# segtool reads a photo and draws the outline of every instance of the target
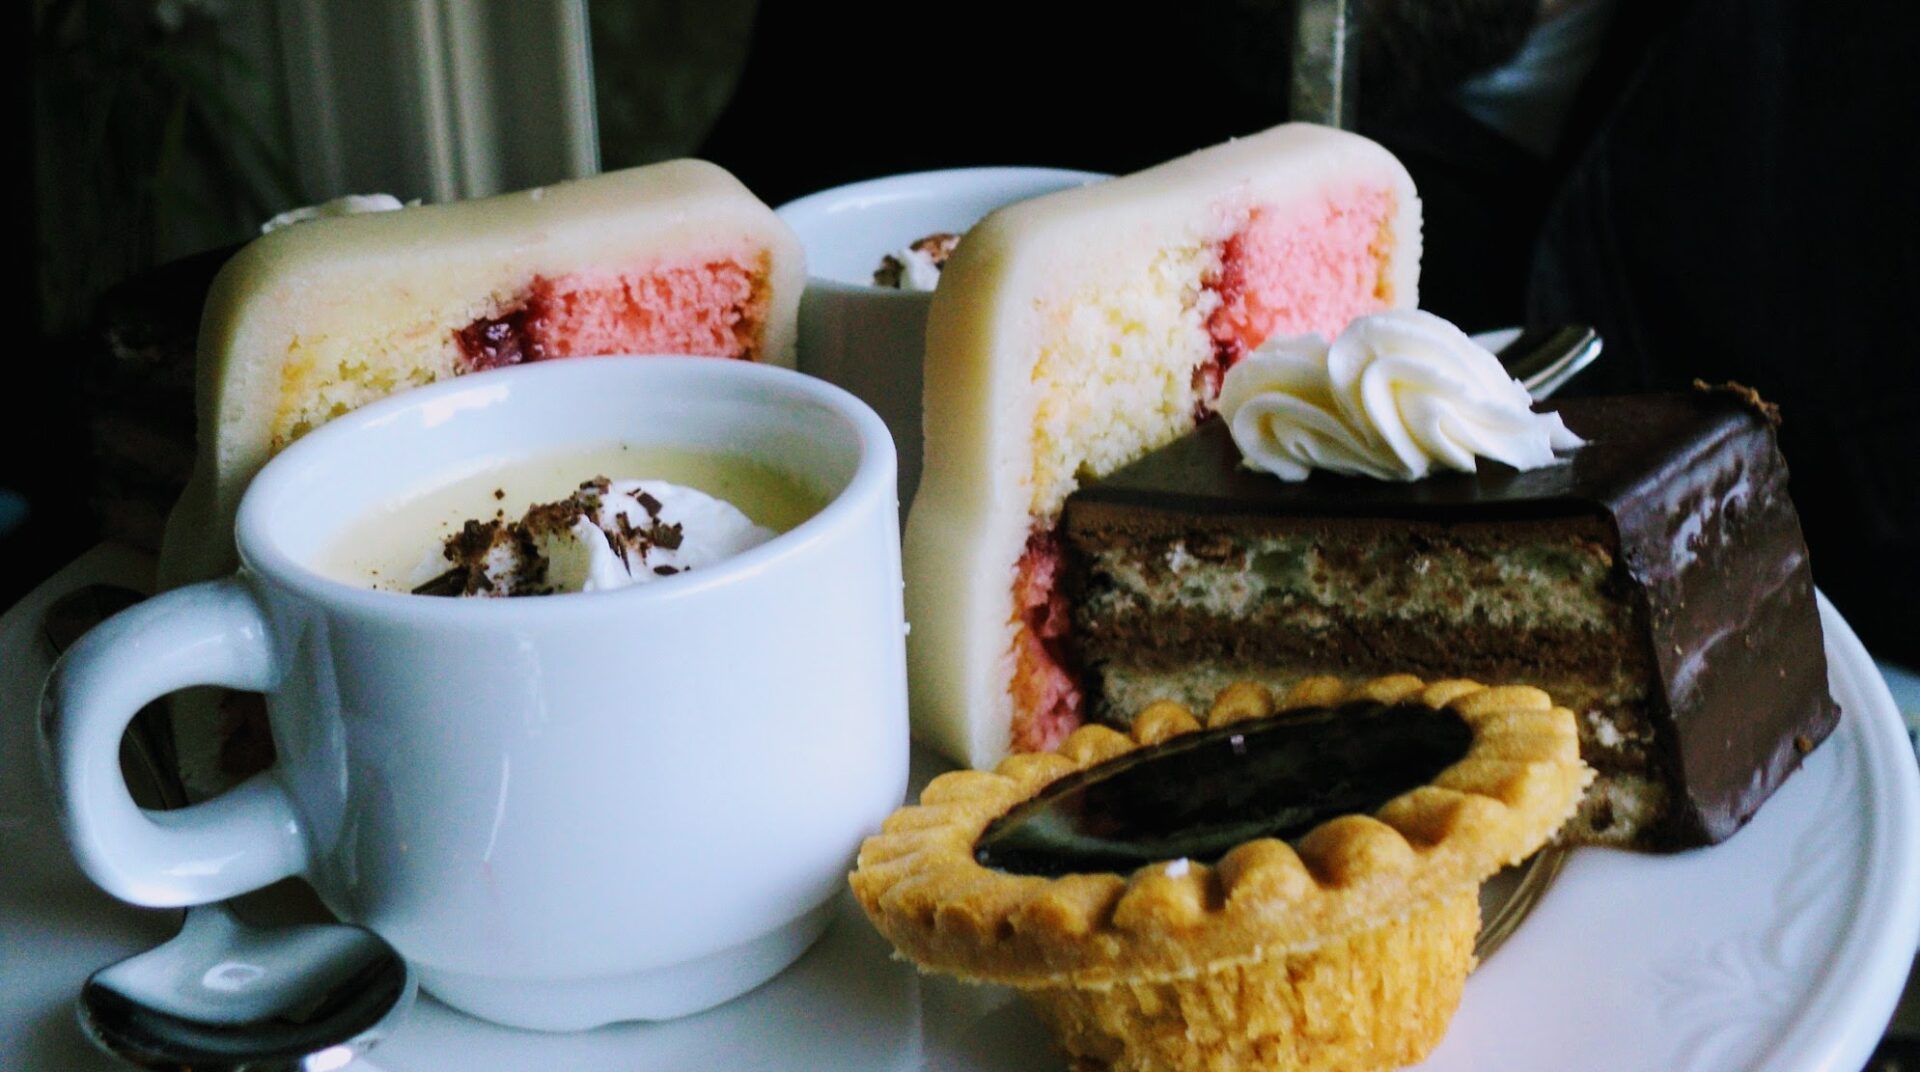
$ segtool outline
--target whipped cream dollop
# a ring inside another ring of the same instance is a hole
[[[299,207],[277,214],[261,225],[260,232],[265,234],[299,223],[317,219],[399,210],[408,206],[394,196],[384,193],[347,195],[315,205]]]
[[[1304,480],[1313,469],[1399,481],[1418,480],[1437,468],[1473,472],[1480,457],[1525,470],[1563,463],[1558,453],[1584,445],[1554,413],[1534,413],[1527,389],[1508,374],[1497,358],[1448,321],[1420,310],[1394,310],[1356,318],[1331,344],[1318,335],[1271,338],[1225,374],[1218,406],[1247,465],[1291,481]]]
[[[534,506],[519,520],[468,521],[416,574],[416,594],[508,596],[604,591],[655,581],[711,565],[772,539],[776,532],[755,523],[734,505],[698,490],[660,480],[614,480],[599,476],[582,484],[567,500]]]

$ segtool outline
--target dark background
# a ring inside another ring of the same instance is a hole
[[[1920,302],[1920,218],[1914,202],[1920,103],[1920,21],[1909,4],[1789,0],[1623,1],[1553,153],[1531,154],[1465,115],[1450,96],[1460,79],[1503,60],[1533,20],[1532,0],[1370,1],[1362,60],[1362,130],[1397,151],[1413,173],[1427,212],[1422,304],[1474,330],[1521,322],[1590,321],[1607,337],[1607,355],[1572,390],[1606,392],[1682,387],[1695,378],[1748,382],[1784,409],[1783,439],[1819,582],[1879,654],[1920,666],[1920,632],[1908,607],[1920,593],[1920,371],[1911,309]],[[703,10],[698,4],[595,1],[593,13],[607,167],[693,151],[729,167],[770,204],[855,178],[950,165],[1029,164],[1124,172],[1285,119],[1289,5],[1265,0],[1192,0],[1139,15],[1114,5],[737,2]],[[86,88],[131,68],[100,46],[102,26],[147,43],[152,3],[36,0],[27,28],[33,58],[10,76],[29,106],[14,112],[13,146],[36,162],[36,180],[8,218],[32,277],[12,291],[18,334],[0,407],[0,486],[24,497],[28,517],[5,537],[0,604],[8,603],[99,538],[83,381],[99,349],[97,299],[109,284],[182,250],[151,233],[168,202],[137,211],[154,186],[127,182],[129,211],[85,239],[100,257],[90,277],[51,255],[48,223],[102,200],[116,163],[58,167],[85,113]],[[291,183],[220,207],[251,220],[280,199],[347,192],[294,190]],[[607,62],[612,41],[665,41],[666,58],[650,66]],[[681,79],[666,96],[627,92],[640,66]],[[195,57],[192,22],[157,46]],[[121,118],[133,140],[167,116]],[[94,20],[77,40],[71,16],[80,7]],[[205,246],[245,228],[207,226]]]

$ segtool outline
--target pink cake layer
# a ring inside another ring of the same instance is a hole
[[[1387,250],[1385,228],[1395,209],[1393,193],[1385,188],[1360,187],[1318,203],[1278,210],[1265,207],[1253,211],[1245,227],[1225,241],[1218,279],[1210,282],[1222,299],[1207,325],[1227,367],[1271,336],[1316,333],[1331,340],[1356,316],[1386,308],[1392,298],[1385,290],[1382,262]]]
[[[518,306],[499,316],[480,320],[456,333],[463,361],[461,371],[468,372],[545,359],[623,353],[688,354],[739,358],[753,356],[766,308],[764,269],[737,258],[720,258],[622,273],[535,277]]]
[[[1360,187],[1318,203],[1281,210],[1263,206],[1252,211],[1245,226],[1222,243],[1218,274],[1205,282],[1221,299],[1206,326],[1214,345],[1214,359],[1194,371],[1202,393],[1195,423],[1209,414],[1226,370],[1271,336],[1316,333],[1332,340],[1355,317],[1386,308],[1392,303],[1385,269],[1392,242],[1388,227],[1396,207],[1391,189]],[[1049,751],[1081,724],[1083,691],[1071,664],[1067,601],[1057,587],[1063,561],[1058,537],[1045,520],[1034,531],[1016,568],[1014,596],[1017,617],[1014,646],[1012,751]]]

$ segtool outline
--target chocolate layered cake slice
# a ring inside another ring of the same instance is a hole
[[[1384,148],[1354,134],[1294,123],[1204,150],[1135,174],[1027,201],[994,212],[966,233],[946,263],[931,304],[925,351],[925,470],[903,538],[915,734],[963,763],[989,767],[1009,752],[1051,749],[1081,722],[1081,695],[1063,659],[1057,526],[1062,505],[1078,483],[1103,476],[1188,432],[1213,407],[1225,370],[1272,334],[1339,331],[1359,314],[1415,305],[1420,241],[1419,203],[1407,172]]]
[[[218,575],[233,567],[232,524],[240,493],[268,458],[305,433],[368,402],[414,386],[525,362],[622,353],[703,355],[792,365],[797,303],[804,280],[803,252],[792,231],[723,168],[683,159],[485,199],[315,220],[275,230],[244,247],[221,269],[206,299],[197,358],[197,455],[190,483],[169,519],[162,550],[161,581],[168,586]]]
[[[1734,392],[1570,400],[1553,407],[1586,444],[1565,463],[1522,472],[1497,464],[1400,483],[1319,472],[1295,483],[1249,469],[1221,420],[1071,495],[1063,512],[1071,649],[1092,717],[1118,721],[1157,697],[1193,704],[1231,681],[1249,678],[1279,686],[1318,673],[1363,678],[1390,671],[1541,686],[1578,714],[1583,755],[1600,776],[1565,835],[1572,841],[1668,850],[1720,841],[1736,831],[1835,724],[1808,560],[1767,409]]]

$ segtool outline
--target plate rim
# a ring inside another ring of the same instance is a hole
[[[1920,769],[1887,683],[1854,631],[1825,595],[1815,590],[1832,684],[1836,663],[1844,668],[1844,681],[1860,694],[1862,711],[1842,710],[1842,722],[1851,722],[1856,732],[1831,735],[1828,744],[1850,744],[1860,764],[1866,856],[1879,855],[1884,865],[1867,871],[1825,964],[1822,978],[1809,990],[1754,1072],[1796,1072],[1815,1069],[1848,1072],[1863,1067],[1882,1037],[1915,963],[1916,946],[1920,946]]]

